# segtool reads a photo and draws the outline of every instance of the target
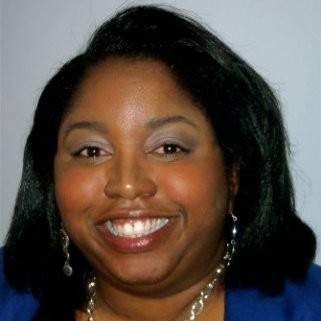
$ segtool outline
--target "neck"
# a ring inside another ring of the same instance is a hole
[[[193,301],[213,278],[213,273],[212,273],[174,293],[168,294],[161,296],[160,295],[152,297],[150,292],[140,293],[140,294],[122,290],[118,287],[112,287],[109,283],[97,278],[97,290],[95,308],[95,321],[103,320],[114,321],[126,320],[135,321],[148,321],[152,320],[159,321],[182,321],[188,318]],[[207,320],[206,316],[209,312],[211,320],[214,314],[218,316],[214,320],[220,320],[219,316],[223,316],[224,312],[224,289],[218,281],[214,287],[213,295],[209,298],[204,310],[197,320]],[[77,318],[77,320],[82,320],[82,318]]]

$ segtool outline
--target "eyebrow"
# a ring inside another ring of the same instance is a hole
[[[83,121],[81,122],[77,122],[72,124],[68,127],[64,133],[64,137],[67,137],[70,133],[71,132],[77,129],[89,129],[94,130],[100,133],[104,134],[107,132],[107,128],[106,127],[103,123],[94,121]]]
[[[147,122],[146,128],[147,127],[153,129],[158,128],[165,125],[173,123],[178,123],[182,122],[192,126],[193,127],[197,129],[199,129],[199,127],[193,122],[187,118],[183,116],[177,115],[173,116],[170,116],[158,118],[154,118]],[[66,138],[70,133],[71,132],[78,129],[90,129],[106,135],[107,129],[106,127],[103,123],[95,121],[83,121],[81,122],[77,122],[72,124],[68,127],[64,133],[64,137]]]
[[[198,126],[193,122],[187,118],[183,116],[179,115],[173,115],[175,116],[171,116],[158,118],[151,119],[151,120],[147,122],[147,127],[153,129],[169,124],[174,123],[178,123],[182,122],[192,126],[193,127],[197,129],[199,129],[199,126]]]

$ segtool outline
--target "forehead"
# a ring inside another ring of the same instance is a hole
[[[135,89],[138,94],[142,94],[146,85],[151,89],[155,89],[155,92],[160,92],[164,91],[168,94],[172,92],[185,96],[189,96],[188,92],[187,92],[180,87],[169,67],[164,62],[149,58],[110,57],[105,60],[90,68],[83,80],[77,94],[81,94],[85,91],[97,89],[105,89],[106,93],[111,94],[115,89],[122,90],[124,95],[126,94],[126,89],[133,91]]]
[[[191,124],[193,128],[198,128],[205,139],[216,140],[214,131],[210,122],[189,94],[179,86],[167,65],[159,61],[122,58],[109,58],[109,59],[93,67],[89,70],[72,102],[68,113],[61,124],[58,136],[62,137],[78,124],[90,123],[99,124],[110,137],[120,135],[131,141],[136,138],[168,125],[172,124],[180,127],[184,124]]]
[[[163,62],[151,59],[116,57],[111,57],[89,69],[72,101],[69,114],[77,113],[77,110],[85,110],[89,114],[96,109],[93,107],[101,106],[105,109],[116,111],[120,111],[119,106],[126,106],[134,112],[139,113],[139,109],[143,111],[161,108],[163,112],[167,112],[174,111],[180,108],[186,111],[193,109],[200,113],[200,109],[190,94],[179,85],[169,67]]]

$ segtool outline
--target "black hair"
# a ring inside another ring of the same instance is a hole
[[[53,162],[57,146],[57,136],[62,119],[67,112],[73,98],[89,69],[110,57],[128,57],[136,59],[156,59],[166,64],[179,84],[198,104],[211,123],[221,147],[227,168],[237,163],[240,180],[240,187],[235,202],[234,211],[238,218],[238,235],[236,252],[225,279],[227,287],[257,287],[266,293],[275,294],[281,291],[286,278],[302,279],[315,254],[316,241],[313,232],[296,215],[293,189],[288,164],[288,143],[278,102],[275,95],[267,83],[244,61],[210,31],[194,20],[172,10],[154,6],[135,6],[118,13],[102,25],[96,32],[83,52],[65,64],[48,83],[41,94],[35,114],[33,126],[25,147],[23,174],[12,221],[5,245],[5,271],[12,285],[21,290],[29,286],[43,300],[67,309],[78,307],[85,301],[85,284],[90,268],[79,250],[71,244],[71,254],[74,273],[71,278],[63,277],[61,270],[64,261],[59,240],[60,219],[54,197]]]

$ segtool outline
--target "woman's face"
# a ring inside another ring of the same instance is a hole
[[[119,58],[111,58],[90,70],[74,99],[70,111],[65,118],[59,131],[58,148],[55,159],[55,190],[57,203],[65,229],[74,243],[83,253],[98,277],[118,286],[154,286],[164,290],[167,286],[180,288],[207,275],[222,257],[224,250],[223,223],[227,214],[231,209],[237,186],[235,173],[227,176],[221,150],[208,121],[187,93],[178,86],[166,66],[156,61]]]

